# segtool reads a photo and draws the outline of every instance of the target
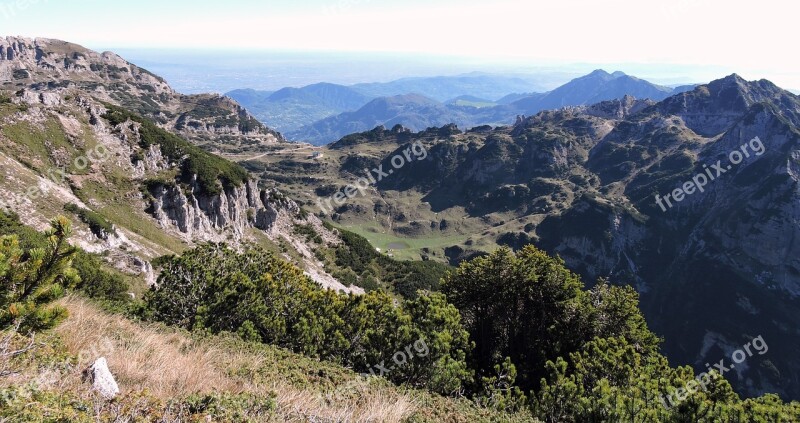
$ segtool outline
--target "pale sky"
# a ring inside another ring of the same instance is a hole
[[[790,48],[798,37],[796,28],[800,3],[788,0],[733,1],[703,0],[681,0],[662,2],[639,0],[499,0],[495,1],[457,0],[230,0],[222,1],[190,0],[143,0],[120,2],[105,0],[0,0],[0,33],[7,35],[41,36],[68,40],[93,48],[190,48],[207,50],[228,49],[258,49],[393,52],[418,53],[463,56],[501,63],[550,64],[567,63],[651,63],[732,69],[748,79],[767,78],[786,88],[800,88],[800,63],[796,49]]]

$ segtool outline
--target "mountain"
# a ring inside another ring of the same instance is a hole
[[[0,37],[0,77],[4,82],[0,88],[8,90],[27,88],[65,92],[72,89],[88,92],[100,100],[120,105],[154,120],[160,125],[175,131],[198,145],[206,145],[210,149],[235,149],[245,145],[275,145],[285,141],[279,133],[266,127],[248,113],[239,104],[225,97],[210,94],[196,95],[182,95],[173,90],[164,79],[126,61],[112,52],[98,53],[68,42],[40,38]]]
[[[647,81],[630,76],[618,71],[611,74],[603,70],[597,70],[585,76],[573,80],[543,95],[536,94],[513,101],[509,105],[529,115],[537,113],[542,110],[550,110],[568,106],[575,106],[593,104],[603,101],[621,98],[626,95],[638,98],[648,98],[654,100],[661,100],[674,93],[672,88],[655,85]]]
[[[268,91],[249,89],[239,89],[233,90],[224,95],[231,98],[248,108],[259,105],[262,102],[266,101],[275,91]]]
[[[237,90],[226,93],[226,96],[236,100],[249,110],[260,120],[281,131],[287,132],[296,130],[309,123],[348,111],[355,110],[365,105],[370,99],[356,90],[340,85],[325,83],[321,83],[299,88],[284,88],[275,92],[267,92],[251,90]]]
[[[519,100],[523,99],[528,98],[540,97],[546,95],[543,93],[513,93],[505,96],[497,100],[496,103],[500,105],[507,105]]]
[[[328,273],[305,245],[306,240],[292,231],[294,224],[317,226],[324,232],[321,221],[310,216],[301,217],[299,206],[273,189],[263,189],[242,167],[200,148],[238,152],[243,147],[255,152],[278,148],[285,143],[278,133],[260,124],[233,100],[218,95],[178,95],[162,79],[112,53],[97,53],[80,46],[55,39],[0,38],[0,82],[0,159],[4,175],[0,184],[0,205],[20,215],[23,223],[41,229],[55,216],[67,212],[78,220],[75,243],[90,252],[103,251],[112,267],[152,284],[156,276],[150,262],[158,256],[177,253],[202,242],[258,243],[265,245],[288,242],[302,252],[292,259],[322,285],[360,293],[363,289],[344,286]]]
[[[288,133],[315,133],[314,129],[305,130],[303,128],[323,119],[347,112],[354,112],[372,100],[387,97],[394,97],[412,94],[422,94],[437,101],[469,106],[478,104],[482,107],[491,106],[492,101],[483,99],[498,98],[512,91],[532,89],[537,85],[521,79],[495,75],[469,74],[460,76],[452,76],[409,78],[388,82],[359,84],[348,86],[326,83],[314,84],[299,88],[284,88],[275,92],[245,89],[232,91],[225,94],[243,105],[262,122],[280,131]],[[322,142],[316,137],[305,139],[292,137],[293,140],[301,141]],[[457,104],[461,97],[481,100]],[[334,132],[343,135],[350,132],[345,131]]]
[[[373,100],[354,112],[348,112],[325,119],[287,134],[290,139],[303,140],[319,145],[335,141],[351,133],[364,131],[379,126],[392,127],[398,124],[415,131],[434,126],[440,126],[452,123],[468,125],[471,120],[468,113],[447,106],[439,102],[417,94],[408,94],[399,96],[380,98]]]
[[[536,84],[517,78],[477,73],[459,76],[451,76],[408,78],[384,83],[365,83],[348,86],[326,83],[320,83],[298,88],[287,87],[275,92],[244,89],[229,91],[226,95],[242,104],[262,122],[283,132],[292,133],[323,119],[343,113],[356,111],[370,101],[378,98],[399,96],[411,94],[422,94],[440,102],[445,102],[465,96],[469,98],[480,98],[479,103],[483,106],[491,105],[491,101],[482,98],[498,98],[512,91],[534,89]]]
[[[2,417],[22,421],[135,419],[181,421],[486,421],[535,422],[561,416],[576,422],[611,413],[631,421],[642,411],[657,421],[693,421],[700,406],[713,422],[734,415],[754,421],[795,421],[799,404],[783,404],[775,395],[740,401],[727,381],[716,381],[676,408],[657,397],[690,384],[694,376],[689,369],[670,367],[640,311],[635,290],[592,281],[598,276],[639,288],[645,311],[667,339],[668,354],[695,364],[735,355],[734,348],[754,347],[727,377],[745,396],[766,391],[797,398],[797,302],[800,274],[796,248],[800,99],[766,81],[748,82],[734,75],[662,101],[622,99],[543,112],[503,128],[479,127],[463,132],[451,124],[414,133],[399,125],[348,135],[325,149],[285,143],[230,99],[217,96],[180,96],[162,80],[114,55],[54,40],[5,38],[0,64],[0,288]],[[418,95],[374,100],[363,117],[438,112],[443,104]],[[711,173],[703,165],[734,155],[742,156],[722,176],[683,201],[673,189],[694,175]],[[342,188],[348,200],[334,206],[328,222],[305,210]],[[364,192],[346,186],[371,166],[388,171]],[[453,270],[442,262],[489,254]],[[669,211],[659,207],[658,193],[673,193]],[[416,251],[422,260],[400,262],[392,257]],[[583,274],[587,286],[565,264]],[[444,108],[448,113],[476,107]]]
[[[366,236],[379,248],[393,248],[405,256],[456,262],[492,251],[498,243],[517,249],[531,243],[561,258],[587,282],[603,278],[638,288],[646,318],[665,339],[665,350],[672,361],[691,363],[699,371],[729,355],[747,339],[761,335],[770,342],[770,353],[733,370],[732,384],[746,396],[775,391],[788,399],[800,396],[800,361],[793,352],[800,349],[798,310],[800,303],[800,255],[795,239],[800,236],[797,152],[800,148],[800,98],[766,81],[745,81],[736,74],[657,101],[631,97],[540,112],[502,128],[481,127],[466,131],[430,129],[415,134],[381,129],[349,136],[325,149],[328,166],[315,175],[283,175],[287,182],[301,177],[312,189],[340,186],[359,177],[364,167],[393,168],[390,160],[418,142],[425,147],[424,159],[412,160],[377,184],[377,191],[351,200],[332,211],[333,220]],[[624,75],[597,73],[572,85],[587,88],[586,99],[613,93],[613,87],[641,86],[651,95],[665,92]],[[702,178],[704,174],[708,184],[688,195],[674,191]],[[578,90],[563,89],[560,98],[581,102]],[[297,199],[307,198],[308,185],[292,193]]]

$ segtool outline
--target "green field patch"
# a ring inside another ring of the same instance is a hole
[[[459,234],[454,235],[413,238],[400,237],[391,233],[384,233],[385,229],[369,225],[347,225],[342,228],[357,234],[365,238],[376,248],[380,248],[382,252],[387,252],[391,249],[393,257],[400,260],[419,260],[422,256],[421,251],[424,247],[433,250],[442,250],[447,247],[463,244],[470,236]],[[437,258],[445,262],[443,255]]]

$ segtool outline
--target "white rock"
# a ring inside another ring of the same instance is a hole
[[[105,399],[113,399],[119,394],[120,390],[114,378],[107,365],[107,360],[103,357],[97,359],[91,367],[91,371],[93,388],[101,394]]]

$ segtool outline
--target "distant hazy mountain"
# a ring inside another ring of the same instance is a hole
[[[247,89],[231,91],[225,95],[241,103],[255,116],[263,122],[268,122],[273,127],[281,131],[291,131],[313,122],[347,111],[355,110],[368,102],[369,98],[346,86],[327,83],[320,83],[300,88],[284,88],[276,92],[260,91]]]
[[[697,86],[701,85],[703,84],[689,84],[685,85],[673,86],[673,94],[677,94],[694,90]]]
[[[470,126],[473,121],[472,116],[460,108],[450,107],[432,99],[416,94],[409,94],[400,96],[384,97],[373,100],[358,110],[327,118],[288,134],[290,139],[307,141],[319,145],[326,144],[337,140],[348,134],[365,131],[381,125],[388,127],[400,124],[411,130],[418,131],[434,126],[442,126],[450,123],[454,123],[460,126]]]
[[[603,70],[597,70],[585,76],[573,80],[562,86],[543,95],[537,94],[521,98],[510,103],[510,105],[527,115],[538,113],[539,111],[556,109],[567,106],[573,106],[593,104],[603,101],[621,98],[627,94],[636,98],[646,98],[658,101],[668,97],[674,93],[673,88],[656,85],[644,80],[630,76],[618,71],[611,74]]]
[[[302,127],[331,116],[357,110],[371,100],[383,97],[390,97],[417,93],[441,102],[456,100],[457,105],[485,107],[491,105],[492,101],[511,92],[530,91],[540,88],[537,84],[518,78],[484,74],[470,74],[459,76],[407,78],[383,83],[367,83],[348,86],[326,83],[321,83],[298,88],[284,88],[275,92],[246,89],[235,90],[225,94],[243,105],[260,120],[280,131],[290,133],[298,130]]]
[[[282,130],[290,140],[305,141],[315,144],[324,144],[335,141],[347,134],[371,129],[378,125],[389,127],[399,123],[412,130],[423,130],[430,126],[454,123],[464,128],[486,125],[512,125],[518,115],[534,115],[544,110],[554,110],[569,106],[588,105],[629,96],[640,99],[662,100],[672,95],[694,89],[694,84],[675,88],[662,86],[619,72],[609,73],[603,70],[597,70],[589,74],[575,79],[549,92],[525,94],[507,94],[493,101],[497,97],[464,94],[440,100],[442,93],[457,89],[480,91],[477,87],[469,85],[482,81],[488,84],[496,83],[501,86],[514,78],[478,76],[427,78],[412,78],[381,84],[360,84],[349,88],[330,84],[319,84],[299,89],[283,89],[267,97],[264,103],[248,104],[248,96],[253,97],[250,92],[228,94],[245,105],[258,117],[265,116],[265,109],[270,111],[269,119],[263,118],[264,123]],[[418,90],[426,95],[389,95],[380,97],[365,105],[357,101],[367,95],[403,89]],[[327,114],[315,122],[307,118]],[[353,103],[359,107],[344,109]],[[291,127],[282,125],[291,119]],[[336,117],[332,110],[342,110]],[[483,90],[496,89],[488,86]],[[349,103],[345,97],[353,98]],[[439,98],[432,97],[438,92]]]
[[[544,93],[513,93],[505,96],[497,100],[496,103],[500,105],[506,105],[525,98],[537,96],[544,96]]]
[[[385,83],[369,83],[357,84],[352,87],[373,98],[394,96],[412,93],[418,93],[441,102],[445,102],[456,97],[467,95],[491,100],[495,100],[513,92],[527,92],[540,90],[540,87],[531,82],[518,78],[475,73],[461,76],[448,76],[407,78]]]
[[[262,91],[251,89],[239,89],[230,92],[225,95],[246,106],[251,105],[256,105],[267,100],[275,91]]]

